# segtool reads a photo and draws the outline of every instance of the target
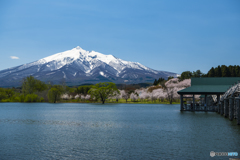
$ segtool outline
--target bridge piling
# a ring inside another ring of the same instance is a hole
[[[234,116],[234,97],[230,97],[229,100],[229,108],[228,106],[229,110],[229,120],[232,121]]]
[[[236,116],[237,112],[236,107],[236,99],[234,97],[234,101],[233,114],[233,118],[236,119],[237,117]]]
[[[223,115],[224,113],[224,101],[219,102],[221,103],[220,114]]]
[[[224,116],[227,117],[228,117],[228,113],[229,109],[228,110],[229,104],[228,103],[228,99],[224,99]]]
[[[240,125],[240,98],[238,98],[240,97],[236,98],[236,112],[237,124]]]
[[[181,101],[180,106],[180,111],[183,111],[183,95],[181,93],[180,98],[180,103]]]
[[[217,94],[217,112],[220,113],[220,94]]]

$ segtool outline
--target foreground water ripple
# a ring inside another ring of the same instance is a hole
[[[210,151],[221,152],[238,152],[240,155],[240,126],[237,126],[236,121],[230,121],[216,113],[207,113],[203,112],[199,113],[187,112],[181,113],[179,110],[179,105],[150,105],[144,104],[140,105],[130,104],[121,104],[117,105],[109,104],[105,105],[87,104],[59,104],[37,103],[32,104],[24,103],[0,103],[0,159],[81,159],[185,159],[229,159],[229,157],[210,157]]]

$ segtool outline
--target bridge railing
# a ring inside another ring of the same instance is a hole
[[[240,87],[240,84],[238,83],[236,84],[231,87],[225,92],[223,96],[221,96],[220,101],[222,101],[226,98],[230,96],[231,95],[232,97],[234,93],[238,91],[239,91]]]

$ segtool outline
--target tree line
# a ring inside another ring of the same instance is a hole
[[[178,89],[189,86],[190,82],[186,81],[179,82],[177,78],[170,78],[169,81],[162,80],[162,86],[153,86],[145,88],[140,88],[136,85],[125,85],[122,89],[117,88],[116,84],[110,82],[98,83],[94,85],[77,86],[73,87],[69,87],[63,82],[59,85],[54,85],[50,83],[45,83],[41,81],[36,79],[32,76],[28,76],[22,80],[22,86],[19,88],[0,88],[0,102],[49,102],[53,103],[60,102],[99,102],[104,103],[111,100],[116,102],[123,101],[128,102],[129,98],[133,102],[148,102],[150,101],[155,102],[158,98],[159,102],[169,102],[170,104],[174,101],[176,101],[179,99],[179,95],[176,93]]]
[[[194,72],[189,71],[185,71],[181,73],[181,75],[177,78],[181,81],[186,80],[184,79],[189,79],[193,77],[240,77],[240,66],[238,65],[233,65],[235,66],[229,65],[230,66],[222,65],[218,65],[218,67],[213,67],[205,74],[199,70],[193,71]],[[167,80],[163,79],[165,78],[160,77],[157,81],[157,79],[154,80],[153,85],[158,85]],[[168,80],[172,78],[174,77],[168,77]]]
[[[229,65],[231,66],[221,65],[222,66],[218,65],[220,66],[214,68],[214,67],[211,68],[205,76],[206,77],[240,77],[240,66],[238,65],[233,65],[235,66]]]
[[[36,79],[32,76],[31,76],[24,78],[22,81],[22,87],[21,85],[20,89],[14,88],[0,88],[0,101],[3,102],[50,102],[56,102],[59,98],[60,96],[66,89],[67,88],[62,85],[55,85],[47,84],[41,81]]]
[[[119,92],[116,85],[115,84],[110,82],[100,83],[94,85],[90,85],[74,87],[69,87],[63,82],[62,84],[58,85],[47,84],[41,81],[36,79],[32,76],[31,76],[24,78],[22,81],[22,85],[20,89],[14,88],[0,88],[0,102],[50,102],[55,103],[60,100],[62,95],[66,94],[71,95],[81,95],[85,96],[90,95],[91,99],[98,102],[99,98],[103,104],[109,96],[113,96]]]

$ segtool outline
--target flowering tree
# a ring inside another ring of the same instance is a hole
[[[177,98],[179,98],[179,94],[178,96],[177,91],[187,87],[190,86],[191,82],[191,80],[189,79],[184,80],[180,82],[179,83],[179,79],[178,78],[175,78],[171,79],[164,84],[162,84],[162,86],[164,89],[166,93],[166,96],[170,104],[172,104],[172,101]]]
[[[142,90],[144,91],[140,94],[139,93],[139,98],[142,100],[148,100],[150,96],[149,94],[146,90]]]
[[[178,83],[178,87],[180,88],[184,88],[192,86],[191,85],[191,79],[186,79]]]
[[[78,94],[73,98],[77,99],[81,98],[80,97]]]
[[[149,98],[152,102],[156,100],[157,98],[156,97],[156,93],[155,95],[152,91],[152,93],[149,93]]]
[[[159,101],[163,102],[166,97],[166,93],[164,92],[160,92],[158,95],[158,97]]]
[[[130,97],[132,101],[136,101],[138,98],[137,94],[135,93],[131,93]]]
[[[153,97],[152,95],[152,100],[154,100],[154,102],[157,98],[159,101],[163,101],[166,96],[166,95],[162,88],[158,88],[160,89],[156,89],[152,91]]]
[[[85,97],[85,100],[89,100],[91,97],[88,93]]]
[[[120,93],[122,98],[126,100],[126,103],[129,97],[129,95],[128,92],[127,94],[125,90],[121,90]]]
[[[82,95],[80,97],[81,100],[85,101],[85,97],[86,96]]]
[[[156,101],[157,99],[162,102],[166,99],[172,104],[173,101],[180,98],[181,97],[177,94],[177,90],[178,91],[190,86],[191,85],[191,81],[190,79],[186,79],[182,81],[179,81],[178,78],[171,78],[173,79],[169,79],[166,83],[161,83],[161,86],[152,86],[148,88],[145,88],[137,89],[133,92],[136,93],[140,96],[138,98],[142,101],[147,100]],[[121,91],[120,91],[122,98],[126,99],[126,103],[129,96],[133,102],[136,98],[133,93],[129,95],[123,90]]]
[[[70,99],[69,95],[67,94],[63,94],[62,96],[61,94],[61,99],[67,100]]]
[[[118,103],[118,100],[122,98],[121,94],[119,93],[121,92],[117,92],[115,98]]]

